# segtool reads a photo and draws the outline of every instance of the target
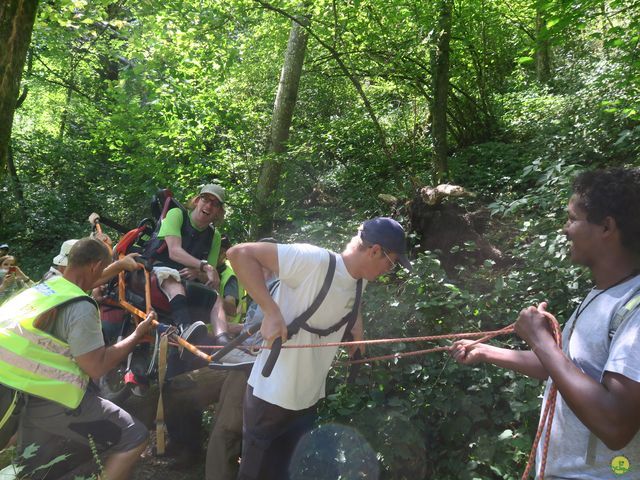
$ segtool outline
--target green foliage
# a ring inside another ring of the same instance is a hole
[[[517,471],[529,448],[538,413],[540,388],[537,383],[491,367],[458,367],[443,353],[375,364],[362,370],[356,386],[345,386],[342,382],[345,371],[337,370],[333,379],[337,384],[336,392],[327,398],[325,416],[355,426],[379,453],[379,459],[385,474],[382,478],[398,479],[411,478],[488,478],[501,471],[495,478],[507,478]],[[446,334],[451,332],[487,330],[510,324],[521,305],[520,293],[506,285],[498,286],[497,279],[483,278],[484,282],[495,281],[495,287],[487,292],[475,291],[449,281],[433,255],[417,257],[412,276],[369,287],[364,305],[368,337],[380,338]],[[368,355],[425,348],[430,346],[400,343],[385,347],[369,348]],[[504,338],[499,340],[504,345],[510,345],[514,339]]]
[[[530,450],[539,415],[541,383],[511,372],[484,365],[473,367],[457,366],[442,352],[425,356],[380,362],[363,368],[356,386],[344,386],[345,369],[337,369],[331,378],[336,392],[328,396],[324,411],[326,420],[344,422],[358,429],[378,453],[385,479],[418,478],[468,479],[477,478],[518,478]],[[507,203],[513,193],[505,192],[505,202],[494,205],[494,214],[509,226],[510,254],[517,258],[517,265],[507,270],[496,269],[491,260],[479,268],[458,267],[459,277],[455,280],[447,277],[435,255],[429,253],[416,257],[412,275],[399,274],[369,286],[364,302],[368,338],[394,338],[492,330],[503,327],[513,322],[522,308],[545,301],[561,323],[565,321],[586,289],[585,279],[579,270],[568,264],[566,243],[557,228],[563,223],[568,183],[573,168],[554,165],[538,171],[534,168],[525,169],[517,180],[536,185],[529,194]],[[368,356],[428,348],[434,345],[396,344],[368,348]],[[527,348],[515,337],[502,337],[493,341],[506,348]],[[533,216],[533,211],[544,211],[544,216]],[[495,241],[506,242],[506,238],[496,237]]]
[[[266,154],[272,110],[290,25],[289,19],[250,0],[183,0],[131,2],[57,0],[41,3],[23,83],[30,89],[15,118],[12,145],[18,183],[5,175],[0,181],[4,201],[0,226],[0,242],[9,242],[26,274],[39,279],[63,240],[88,234],[87,216],[94,209],[130,226],[149,214],[148,203],[156,188],[169,186],[180,200],[187,201],[204,182],[218,181],[227,187],[229,202],[224,230],[236,241],[248,239],[260,166]],[[413,275],[395,274],[370,285],[364,302],[369,339],[492,329],[512,323],[522,307],[545,300],[563,322],[588,285],[585,273],[567,263],[567,246],[561,231],[572,176],[580,169],[640,163],[640,77],[637,51],[640,9],[631,1],[482,2],[465,0],[455,3],[452,32],[448,122],[451,180],[477,194],[476,201],[492,211],[487,238],[512,261],[499,267],[492,263],[457,266],[455,279],[444,274],[435,252],[417,256]],[[419,187],[432,184],[430,105],[432,101],[430,57],[435,33],[436,3],[369,0],[326,2],[308,3],[311,33],[294,117],[274,213],[278,240],[311,242],[339,250],[364,218],[379,214],[404,215],[404,205]],[[458,368],[443,353],[365,366],[355,386],[344,386],[344,367],[332,372],[331,392],[322,410],[326,420],[358,429],[335,432],[339,451],[364,436],[378,461],[383,478],[518,478],[538,419],[540,384],[490,367]],[[548,39],[552,47],[552,76],[544,85],[536,80],[536,41]],[[414,349],[416,345],[402,343],[369,349],[371,355]],[[273,7],[298,13],[299,2],[278,0]],[[323,463],[313,456],[305,460],[311,478]],[[514,337],[495,340],[511,348],[523,347]],[[377,195],[386,193],[399,199],[396,205],[385,204]],[[472,255],[476,247],[469,242],[459,249]],[[536,12],[545,19],[536,32]]]

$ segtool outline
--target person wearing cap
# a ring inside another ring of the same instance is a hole
[[[122,258],[115,261],[108,265],[104,270],[101,276],[93,287],[94,289],[99,288],[122,271],[134,271],[142,266],[134,260],[140,254],[136,253],[131,253]],[[42,278],[46,281],[54,276],[63,275],[68,265],[68,260],[71,249],[78,241],[77,239],[69,239],[62,243],[58,254],[52,259],[52,265]]]
[[[227,339],[227,324],[221,295],[216,292],[220,289],[220,277],[216,269],[221,247],[221,234],[217,227],[224,219],[225,190],[217,184],[207,184],[202,187],[197,195],[189,202],[188,211],[178,208],[171,208],[162,220],[159,228],[150,241],[143,255],[153,261],[153,272],[156,276],[161,289],[169,300],[173,322],[180,330],[182,336],[193,345],[211,344],[205,324],[191,316],[195,310],[209,316],[209,320],[218,344]],[[178,458],[170,467],[179,469],[191,467],[198,459],[201,451],[202,409],[197,405],[185,405],[179,410],[168,410],[166,421],[170,439],[171,450],[175,450]],[[202,367],[202,361],[188,352],[181,353],[173,348],[169,353],[166,377],[168,381],[185,372]],[[233,351],[234,355],[241,357],[245,352]],[[248,362],[252,362],[254,357],[246,355]]]
[[[264,314],[261,333],[268,346],[278,337],[290,345],[300,345],[339,342],[345,333],[350,333],[355,341],[363,340],[363,326],[357,290],[362,291],[368,282],[390,271],[399,263],[406,268],[411,268],[406,253],[405,232],[398,222],[390,218],[380,217],[365,222],[339,256],[319,247],[305,244],[244,243],[233,247],[226,253],[239,280]],[[245,395],[242,457],[238,479],[286,479],[290,460],[298,440],[314,424],[316,403],[324,397],[326,377],[338,347],[283,349],[269,377],[263,377],[262,371],[270,352],[262,349],[254,364]],[[299,331],[288,339],[288,326],[314,303],[328,275],[331,255],[335,255],[335,271],[326,295],[320,306]],[[264,281],[263,267],[269,270],[279,277],[280,285],[272,297]],[[355,316],[350,332],[346,332],[348,323],[339,320]],[[351,357],[359,350],[364,351],[363,347],[350,348]],[[324,334],[340,323],[340,328]]]
[[[3,257],[7,255],[9,251],[9,245],[5,243],[1,243],[3,244],[0,244],[0,257]]]
[[[46,281],[54,276],[63,275],[65,270],[68,265],[68,256],[70,251],[73,246],[78,240],[76,239],[70,239],[65,241],[61,244],[59,253],[54,257],[52,261],[52,265],[42,278]]]
[[[220,185],[208,184],[202,187],[199,192],[189,203],[189,212],[177,208],[170,209],[160,224],[160,228],[149,243],[144,255],[154,261],[154,273],[157,277],[160,287],[169,299],[175,324],[184,330],[194,322],[189,312],[184,281],[193,281],[203,283],[210,288],[212,295],[204,303],[204,308],[210,311],[210,321],[216,335],[226,332],[226,319],[222,310],[222,304],[217,301],[217,295],[214,291],[220,287],[220,278],[216,268],[221,246],[221,234],[215,226],[221,224],[224,218],[225,191]]]

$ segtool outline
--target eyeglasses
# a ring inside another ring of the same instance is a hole
[[[397,263],[397,262],[392,260],[384,249],[381,249],[383,253],[389,262],[391,266],[392,269],[396,267]]]
[[[199,197],[205,203],[211,204],[213,207],[217,207],[221,208],[224,206],[215,198],[206,197],[205,195]]]

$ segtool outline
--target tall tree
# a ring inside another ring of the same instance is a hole
[[[437,182],[444,180],[448,177],[447,146],[447,103],[449,91],[449,81],[450,47],[453,0],[441,0],[437,31],[432,59],[433,85],[433,98],[431,110],[432,124],[432,134],[434,153],[433,160],[434,172]]]
[[[309,21],[305,16],[291,22],[291,28],[273,111],[271,126],[268,154],[263,162],[257,186],[256,198],[255,225],[251,232],[257,237],[266,236],[271,233],[273,218],[273,193],[277,190],[278,185],[295,106],[297,99],[299,83],[301,78],[308,37],[305,26]]]
[[[537,80],[541,83],[545,83],[551,78],[551,49],[546,22],[544,9],[542,0],[537,0],[535,5],[536,15],[536,43],[535,54],[536,72]]]
[[[27,54],[37,10],[38,0],[3,0],[0,4],[0,62],[0,171],[4,172],[8,164],[10,140],[14,114],[18,100],[21,77]]]

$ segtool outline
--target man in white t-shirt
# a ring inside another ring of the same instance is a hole
[[[406,256],[405,233],[399,223],[389,218],[379,217],[365,222],[341,254],[335,256],[335,271],[325,298],[303,327],[288,340],[288,326],[314,303],[325,281],[329,269],[331,253],[325,249],[305,244],[288,245],[264,243],[241,244],[231,248],[227,255],[240,281],[264,313],[261,334],[269,346],[278,338],[290,345],[314,344],[340,341],[349,325],[354,340],[363,340],[363,325],[356,293],[359,281],[366,283],[391,270],[397,262],[410,269],[410,264]],[[325,380],[338,347],[320,348],[283,349],[269,377],[263,377],[262,371],[269,355],[269,350],[263,350],[256,360],[249,380],[244,402],[243,448],[239,479],[279,480],[288,478],[288,463],[299,438],[313,423],[316,403],[325,396]],[[280,287],[272,298],[263,280],[262,271],[263,266],[275,273],[280,280]],[[308,330],[329,330],[341,320],[354,318],[334,331],[323,336]],[[351,349],[352,356],[357,349]]]
[[[551,431],[545,472],[541,471],[541,446],[538,450],[536,478],[598,480],[607,478],[640,479],[640,308],[640,241],[640,169],[618,169],[583,172],[574,181],[564,232],[571,244],[571,261],[586,266],[591,272],[595,286],[583,300],[566,324],[563,333],[562,349],[556,345],[543,314],[546,304],[522,310],[516,324],[516,333],[527,342],[532,350],[510,350],[484,344],[470,345],[470,341],[457,341],[452,347],[452,354],[459,363],[470,365],[480,362],[490,363],[547,381],[546,400],[551,382],[557,387],[558,393]],[[624,320],[618,325],[614,319],[618,314]]]

